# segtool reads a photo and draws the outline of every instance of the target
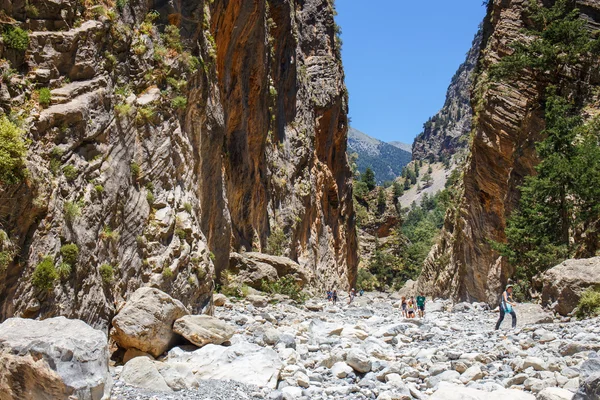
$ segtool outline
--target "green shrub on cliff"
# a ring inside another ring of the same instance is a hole
[[[81,215],[81,209],[78,204],[73,202],[68,201],[64,203],[63,208],[64,215],[65,221],[69,224],[71,224],[75,219]]]
[[[70,181],[70,183],[75,181],[79,174],[78,170],[73,166],[72,165],[68,165],[64,167],[62,171],[64,176],[69,183]]]
[[[102,264],[99,268],[99,272],[103,282],[108,283],[112,282],[114,279],[114,268],[109,264],[104,263],[106,264]]]
[[[60,250],[63,262],[64,262],[71,265],[71,266],[76,265],[79,254],[79,250],[78,246],[74,243],[70,243],[70,244],[63,245]]]
[[[22,130],[4,116],[0,117],[0,185],[6,185],[18,183],[23,179],[25,170],[25,160],[27,149],[24,141],[22,137]]]
[[[4,30],[3,35],[3,40],[5,45],[10,48],[20,51],[25,51],[28,47],[29,43],[29,39],[28,32],[24,30],[17,26],[7,25]]]
[[[52,97],[50,89],[46,87],[42,88],[38,91],[38,98],[39,104],[43,106],[43,107],[47,107],[51,103],[51,99]]]
[[[377,278],[366,269],[362,268],[358,270],[356,286],[358,289],[362,289],[366,291],[372,291],[376,290],[378,283]]]
[[[267,253],[277,256],[282,256],[288,244],[288,239],[286,236],[284,231],[281,228],[277,227],[272,230],[267,240]]]
[[[50,256],[45,256],[42,260],[35,268],[31,278],[33,286],[39,289],[45,290],[49,290],[54,287],[54,283],[58,277],[58,273],[54,265],[54,258]]]

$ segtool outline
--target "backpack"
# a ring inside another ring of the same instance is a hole
[[[508,304],[504,299],[504,295],[505,291],[503,291],[500,297],[500,306],[502,310],[504,310],[505,313],[511,313],[512,311],[512,305]]]

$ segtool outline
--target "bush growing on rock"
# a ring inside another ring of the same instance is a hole
[[[4,272],[8,266],[12,259],[12,253],[9,251],[4,251],[0,252],[0,274]]]
[[[353,195],[359,198],[363,198],[368,194],[369,190],[367,184],[364,182],[354,180],[356,181],[353,181]]]
[[[163,38],[168,48],[181,52],[183,48],[182,46],[180,33],[178,27],[174,25],[168,25],[165,29],[164,33]]]
[[[70,224],[78,217],[80,216],[81,212],[79,205],[73,202],[68,201],[64,203],[63,209],[65,221]]]
[[[228,297],[245,298],[248,296],[249,291],[249,287],[246,285],[235,284],[231,284],[231,285],[222,286],[220,292]]]
[[[73,243],[63,245],[60,250],[61,255],[64,262],[72,266],[76,264],[79,254],[79,249],[77,245]]]
[[[105,226],[99,236],[101,238],[100,239],[108,241],[115,243],[119,241],[119,234],[111,229],[109,226]]]
[[[287,238],[284,232],[281,228],[277,227],[271,233],[267,240],[267,253],[278,256],[282,256],[287,245]]]
[[[45,256],[42,260],[35,268],[34,272],[32,275],[32,285],[38,289],[49,290],[54,287],[54,283],[58,277],[58,273],[54,265],[54,258],[50,256]]]
[[[130,165],[130,169],[132,176],[134,179],[138,179],[140,175],[141,171],[141,167],[140,166],[137,162],[133,161],[132,161]]]
[[[287,275],[281,278],[274,282],[262,281],[261,287],[262,291],[273,294],[280,294],[289,296],[292,299],[299,302],[305,302],[307,299],[307,295],[302,291],[302,287],[297,283],[295,277]]]
[[[51,102],[51,92],[49,88],[45,87],[41,88],[38,92],[38,98],[39,104],[45,107],[47,107]]]
[[[150,106],[144,106],[146,107],[142,107],[138,108],[137,112],[136,121],[140,124],[145,124],[153,121],[155,114],[154,108]]]
[[[64,262],[60,264],[59,265],[56,270],[58,275],[61,279],[65,279],[70,276],[72,270],[72,266],[69,264],[65,262]]]
[[[29,44],[29,39],[28,32],[20,28],[20,27],[8,25],[5,28],[3,35],[3,40],[6,46],[13,49],[20,51],[25,51]]]
[[[24,178],[25,164],[25,158],[27,150],[25,143],[22,138],[22,130],[4,116],[0,117],[0,184],[14,184],[19,182]]]
[[[183,96],[177,96],[171,100],[171,106],[176,109],[179,110],[184,110],[187,106],[187,98]]]
[[[116,2],[115,4],[118,10],[121,11],[127,6],[128,2],[128,0],[116,0]]]
[[[357,277],[357,281],[356,286],[367,291],[373,291],[377,288],[378,284],[376,277],[367,270],[363,268],[358,270]]]
[[[581,319],[594,317],[600,315],[600,290],[590,288],[583,293],[579,301],[578,306],[576,310],[576,314],[577,318]]]
[[[122,117],[130,114],[132,109],[132,105],[125,103],[121,103],[116,105],[115,105],[114,109],[117,116]]]
[[[78,175],[78,171],[75,167],[71,165],[68,165],[63,168],[63,174],[64,176],[68,182],[74,182]]]
[[[99,267],[99,271],[102,278],[103,282],[108,283],[112,282],[114,278],[114,270],[112,266],[108,264],[103,264]]]

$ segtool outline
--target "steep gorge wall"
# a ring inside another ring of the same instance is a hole
[[[544,128],[542,98],[547,82],[536,80],[532,74],[524,72],[516,82],[491,83],[488,78],[489,67],[511,51],[510,44],[527,40],[523,32],[526,21],[525,8],[529,2],[521,0],[490,0],[484,27],[484,35],[479,69],[471,99],[475,114],[471,145],[463,172],[460,193],[456,203],[447,213],[441,238],[429,254],[418,282],[418,288],[434,296],[450,297],[460,300],[473,300],[497,303],[501,289],[513,272],[511,267],[492,249],[490,241],[503,242],[507,218],[517,205],[519,196],[518,188],[526,176],[533,174],[536,163],[535,143],[541,139],[540,134]],[[575,68],[564,73],[561,84],[570,90],[572,98],[580,102],[588,102],[592,94],[591,87],[599,83],[597,71]],[[600,6],[597,2],[577,1],[581,12],[592,28],[600,23]]]
[[[346,288],[356,277],[356,245],[349,170],[346,159],[347,97],[336,40],[332,4],[325,0],[295,1],[241,1],[126,2],[117,14],[111,2],[99,3],[0,0],[10,24],[31,30],[28,48],[23,53],[0,42],[1,108],[23,127],[29,145],[26,162],[28,175],[21,185],[0,185],[0,228],[7,233],[12,260],[0,270],[0,318],[12,316],[39,317],[58,315],[82,319],[105,328],[122,300],[140,285],[152,285],[174,295],[196,311],[210,312],[214,274],[227,267],[230,250],[267,250],[268,237],[278,231],[287,239],[284,254],[314,270],[317,286],[336,284]],[[44,256],[52,256],[56,268],[61,264],[60,247],[68,242],[77,244],[80,256],[70,272],[55,280],[48,291],[32,286],[32,274]],[[53,103],[44,108],[37,103],[36,88],[51,87]],[[181,44],[164,30],[169,24],[179,27]],[[114,277],[110,278],[101,265],[112,266]],[[151,18],[146,17],[151,10],[159,11]]]
[[[415,138],[412,148],[413,160],[424,160],[439,161],[443,156],[447,157],[468,146],[468,138],[471,131],[471,124],[473,113],[470,102],[470,95],[472,88],[483,35],[483,31],[480,28],[473,41],[472,46],[467,55],[465,62],[461,64],[452,79],[447,91],[444,105],[439,112],[424,124],[424,131]]]

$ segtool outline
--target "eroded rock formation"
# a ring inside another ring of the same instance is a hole
[[[229,251],[269,251],[269,237],[276,233],[286,238],[283,254],[314,272],[317,285],[341,284],[342,288],[355,279],[356,245],[349,170],[346,158],[347,100],[332,7],[327,0],[270,2],[188,1],[178,2],[138,1],[85,4],[67,0],[59,2],[3,0],[3,24],[30,30],[28,46],[24,51],[10,47],[5,39],[0,40],[1,110],[22,126],[29,143],[26,179],[19,185],[0,185],[0,228],[6,232],[10,259],[0,270],[0,316],[42,317],[63,315],[106,328],[119,303],[140,286],[153,286],[165,291],[195,312],[210,311],[214,275],[228,266]],[[31,285],[35,269],[46,258],[59,275],[42,275],[50,284]],[[60,251],[65,244],[77,245],[75,260]],[[49,105],[41,104],[45,86],[52,90]]]
[[[525,10],[528,3],[520,0],[502,1],[489,1],[488,13],[483,26],[483,40],[479,68],[471,100],[475,112],[474,129],[457,202],[447,213],[443,232],[438,244],[433,247],[418,282],[418,288],[432,295],[449,296],[456,299],[485,301],[492,304],[497,303],[501,289],[513,272],[511,267],[492,248],[491,241],[505,242],[504,230],[507,218],[518,204],[520,185],[525,177],[533,174],[537,162],[535,146],[544,128],[542,96],[548,83],[536,78],[525,70],[516,81],[490,82],[488,75],[489,67],[502,57],[512,52],[511,44],[527,40],[523,29],[527,21]],[[581,68],[564,71],[560,79],[561,86],[574,99],[581,103],[590,102],[591,87],[600,83],[596,69]],[[594,28],[600,21],[600,6],[594,2],[576,1],[583,17]]]

